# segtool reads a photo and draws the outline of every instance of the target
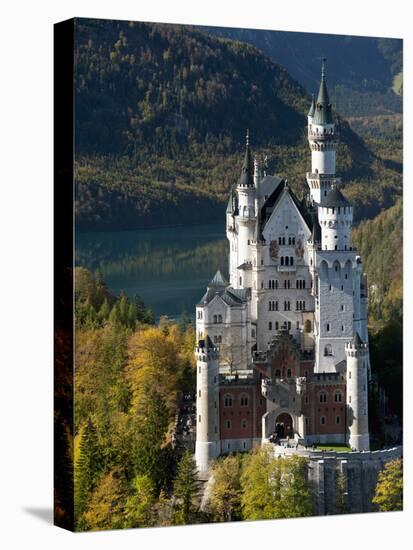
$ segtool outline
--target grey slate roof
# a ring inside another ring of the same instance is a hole
[[[210,287],[225,287],[229,285],[229,284],[225,279],[222,274],[219,268],[213,278],[208,285],[208,289]]]
[[[259,182],[259,197],[264,199],[266,197],[268,198],[275,190],[283,179],[275,175],[267,175]]]
[[[200,306],[206,305],[211,302],[213,298],[218,294],[224,302],[231,307],[232,306],[239,306],[246,302],[248,298],[249,293],[248,289],[235,289],[231,287],[226,287],[222,286],[218,287],[214,287],[208,286],[207,292],[203,296],[198,304]]]
[[[358,332],[356,332],[352,340],[352,342],[356,347],[360,347],[363,343],[363,342],[360,337]]]
[[[312,221],[311,214],[308,210],[304,202],[300,201],[285,181],[281,180],[279,184],[273,192],[264,203],[260,211],[260,233],[261,235],[277,203],[281,196],[284,189],[288,189],[288,192],[293,201],[306,223],[310,231],[312,227]]]
[[[349,202],[343,195],[337,187],[333,187],[335,188],[331,189],[323,201],[322,200],[321,206],[330,207],[346,206],[350,206]]]
[[[249,186],[254,187],[253,174],[253,169],[254,171],[252,157],[250,149],[248,142],[247,144],[244,159],[238,184],[244,186]]]
[[[312,231],[311,236],[309,240],[314,244],[319,243],[321,243],[321,227],[319,223],[317,211],[314,209],[312,221]]]
[[[325,124],[333,124],[332,108],[329,97],[326,83],[324,61],[323,62],[322,73],[319,91],[315,107],[315,111],[313,119],[313,123],[322,125]]]

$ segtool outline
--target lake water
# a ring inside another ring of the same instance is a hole
[[[226,277],[228,270],[228,242],[225,236],[225,224],[221,224],[117,232],[76,233],[76,266],[83,266],[94,272],[99,268],[108,287],[117,295],[122,289],[131,297],[136,293],[142,297],[147,307],[151,308],[157,317],[164,315],[176,318],[185,310],[193,317],[195,304],[199,301],[205,291],[206,286],[219,268]]]

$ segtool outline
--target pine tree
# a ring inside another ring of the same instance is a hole
[[[135,327],[136,322],[137,318],[136,306],[133,302],[129,304],[127,319],[128,317],[128,321],[127,323],[130,328],[134,329]]]
[[[339,514],[344,514],[349,512],[346,494],[346,479],[344,473],[340,471],[337,475],[336,482],[336,499],[335,497],[336,512]]]
[[[129,301],[125,293],[122,291],[119,296],[118,300],[118,304],[120,321],[123,325],[127,326],[128,325],[129,317]]]
[[[372,500],[373,504],[377,505],[379,511],[399,511],[403,510],[403,464],[402,459],[399,459],[388,462],[379,474],[374,498]]]
[[[91,420],[89,419],[82,434],[79,451],[79,456],[75,466],[75,523],[79,526],[82,514],[85,510],[90,493],[93,489],[100,474],[102,466],[102,459],[97,436],[96,430]]]
[[[156,488],[151,478],[147,475],[135,477],[133,484],[133,494],[126,500],[125,511],[126,525],[128,528],[141,527],[148,527],[154,524],[154,506],[156,498]]]
[[[104,321],[108,319],[111,311],[107,298],[105,298],[100,309],[98,313],[98,318],[99,316],[100,321]]]
[[[197,474],[197,468],[192,454],[187,449],[183,455],[178,467],[177,475],[174,481],[174,496],[176,500],[174,515],[174,524],[179,525],[194,523],[197,519],[198,501],[200,490],[200,483]]]
[[[121,318],[119,310],[119,305],[117,301],[112,308],[112,309],[109,316],[109,322],[113,325],[117,325],[121,323]]]
[[[164,442],[168,426],[168,415],[164,399],[153,384],[147,381],[136,406],[136,415],[133,424],[133,429],[135,440],[135,450],[134,454],[135,470],[136,475],[148,475],[157,486],[161,484],[162,474],[160,471],[160,460],[161,448]]]

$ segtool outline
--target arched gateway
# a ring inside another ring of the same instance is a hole
[[[278,437],[282,438],[289,437],[293,437],[294,435],[293,426],[293,422],[292,418],[290,414],[284,412],[278,415],[275,422],[275,433]]]

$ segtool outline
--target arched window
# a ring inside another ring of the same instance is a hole
[[[285,265],[288,266],[289,264],[289,258],[287,255],[285,258]]]
[[[233,400],[232,395],[228,394],[224,396],[224,407],[232,407],[233,405]]]
[[[342,402],[342,393],[338,391],[334,393],[334,401],[337,402]]]
[[[231,429],[231,420],[227,419],[229,420],[226,420],[226,427],[227,429]]]
[[[246,429],[248,425],[247,421],[246,419],[242,419],[241,424],[242,429]]]
[[[218,318],[218,322],[221,323],[222,323],[222,315],[219,315]]]
[[[322,403],[326,403],[327,401],[327,393],[323,391],[321,393],[320,391],[319,398],[319,402]]]
[[[272,328],[272,322],[270,321],[268,325],[268,328],[271,332]]]
[[[331,344],[326,344],[324,348],[324,356],[331,356],[333,355],[332,351],[332,347]]]
[[[320,422],[323,426],[324,424],[325,426],[326,420],[325,416],[321,416],[320,418]]]
[[[275,330],[277,330],[278,332],[279,328],[279,322],[277,322],[279,321],[275,322]]]
[[[280,259],[281,266],[284,266],[284,258],[282,255]]]
[[[338,414],[336,417],[336,424],[340,424],[340,417]]]
[[[326,331],[329,332],[330,330],[330,323],[327,323],[326,326]]]
[[[244,394],[243,393],[240,397],[240,405],[241,407],[245,407],[248,406],[248,395]]]
[[[292,257],[290,257],[290,265],[293,266],[294,264],[294,258]]]

